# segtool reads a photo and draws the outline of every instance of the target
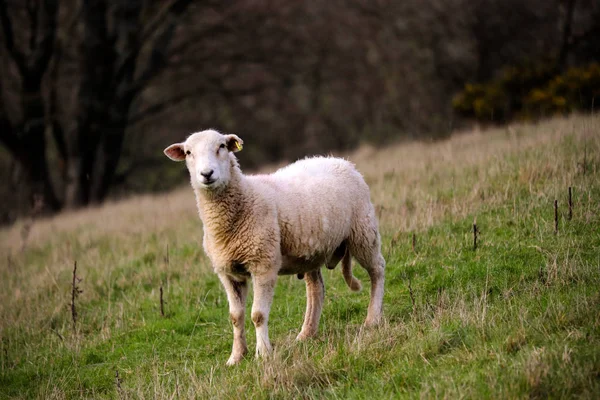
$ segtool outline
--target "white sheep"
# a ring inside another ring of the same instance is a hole
[[[239,363],[247,352],[244,326],[247,279],[252,277],[254,292],[251,318],[255,326],[257,339],[256,356],[269,354],[272,348],[268,336],[268,321],[277,275],[296,274],[306,280],[307,304],[303,326],[297,338],[301,340],[314,336],[317,331],[324,298],[324,287],[320,267],[324,264],[333,269],[341,259],[344,278],[352,290],[360,290],[360,283],[351,273],[351,255],[368,271],[371,282],[371,295],[365,325],[375,325],[381,320],[385,261],[381,255],[378,225],[367,184],[351,163],[343,159],[328,157],[318,157],[301,160],[268,175],[247,176],[242,174],[234,152],[241,150],[243,141],[236,135],[224,135],[214,130],[207,130],[190,135],[185,142],[171,145],[163,151],[173,161],[186,161],[204,229],[203,246],[227,293],[234,336],[232,353],[227,365]]]

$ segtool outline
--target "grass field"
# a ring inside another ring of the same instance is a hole
[[[298,344],[294,339],[300,329],[305,305],[304,283],[293,276],[279,279],[270,321],[270,334],[276,353],[268,360],[245,359],[239,367],[225,367],[232,341],[226,296],[200,247],[202,232],[190,187],[161,196],[144,196],[34,222],[24,221],[0,232],[0,293],[0,397],[43,398],[424,398],[519,398],[600,397],[600,118],[581,116],[498,129],[457,134],[444,142],[403,144],[379,150],[364,148],[348,156],[365,175],[380,217],[384,256],[387,261],[384,307],[385,323],[377,329],[363,329],[369,290],[354,294],[347,289],[339,269],[324,272],[326,296],[319,334],[316,339]],[[77,261],[80,294],[75,299],[77,319],[73,325],[71,306],[73,262]],[[254,328],[247,317],[248,341],[252,353],[254,346]],[[364,284],[369,281],[363,269],[355,264],[354,272]],[[477,249],[473,249],[473,220],[480,231]],[[572,219],[568,214],[568,186],[573,188]],[[558,230],[555,234],[554,200],[558,200]],[[160,311],[160,285],[164,291],[164,318]]]

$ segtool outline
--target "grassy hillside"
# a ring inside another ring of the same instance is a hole
[[[406,397],[490,398],[600,396],[600,118],[576,117],[529,125],[457,134],[445,142],[404,144],[377,151],[366,148],[349,156],[365,175],[380,216],[384,255],[388,261],[384,308],[386,322],[378,329],[363,329],[369,292],[351,293],[344,284],[339,267],[333,271],[324,270],[326,298],[319,336],[310,342],[295,343],[305,308],[304,283],[293,276],[279,279],[270,321],[270,333],[276,354],[266,362],[249,357],[239,367],[225,367],[232,340],[226,297],[200,247],[202,234],[191,189],[185,188],[164,196],[145,196],[32,223],[24,221],[0,233],[2,253],[0,272],[0,397],[45,398],[196,398],[219,397],[387,398]],[[75,299],[77,319],[74,325],[70,306],[74,260],[81,292]],[[568,218],[567,187],[573,186],[572,220]],[[254,350],[254,330],[247,318],[249,349]],[[473,220],[480,230],[477,250],[473,250]],[[558,200],[558,233],[554,231],[554,199]],[[367,283],[365,271],[355,265],[356,276]],[[160,286],[164,289],[164,318],[160,311]]]

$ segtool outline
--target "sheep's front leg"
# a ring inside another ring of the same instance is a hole
[[[322,275],[320,269],[306,273],[305,279],[306,283],[307,305],[303,326],[301,331],[297,337],[298,340],[303,340],[316,335],[322,310],[324,295],[324,287]]]
[[[253,276],[253,284],[254,298],[251,317],[256,330],[256,356],[265,356],[270,354],[272,350],[268,335],[268,322],[277,276],[276,272],[269,272],[269,273]]]
[[[225,274],[219,276],[227,294],[230,316],[233,326],[233,335],[234,333],[232,353],[226,365],[233,365],[239,363],[248,351],[246,342],[245,331],[245,306],[248,288],[246,279],[241,280],[237,280]]]

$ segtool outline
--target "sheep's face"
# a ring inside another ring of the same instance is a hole
[[[231,170],[234,164],[235,157],[232,153],[241,150],[243,141],[237,135],[224,135],[214,130],[207,130],[190,135],[185,142],[173,144],[165,149],[164,152],[169,158],[175,161],[181,161],[185,160],[190,174],[191,182],[192,186],[196,189],[208,191],[214,191],[224,187],[229,183],[231,176]]]

